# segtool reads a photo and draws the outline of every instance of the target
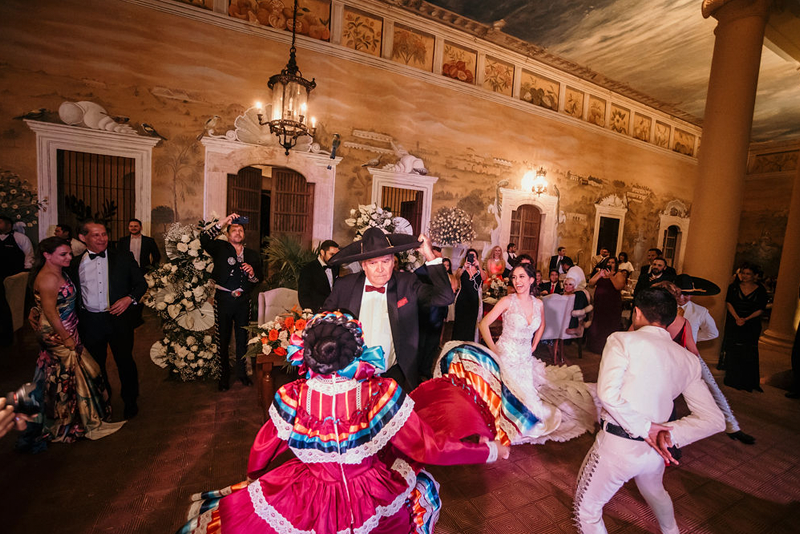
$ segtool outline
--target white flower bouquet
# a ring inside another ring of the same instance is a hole
[[[391,211],[382,209],[375,204],[360,205],[355,209],[351,209],[349,218],[344,221],[347,225],[356,228],[355,240],[360,240],[364,232],[367,228],[374,227],[380,228],[386,233],[393,233],[395,229],[394,221],[394,217]]]
[[[471,243],[475,238],[476,233],[473,226],[472,217],[463,210],[454,206],[453,208],[443,208],[439,209],[430,224],[430,237],[433,242],[443,246],[452,246]]]
[[[163,368],[169,368],[185,381],[208,377],[216,379],[219,375],[219,368],[215,358],[217,347],[209,333],[198,333],[189,331],[179,327],[172,327],[165,325],[165,336],[151,347],[150,355],[153,362]]]
[[[38,215],[39,210],[45,211],[45,201],[39,201],[35,192],[27,181],[21,180],[17,174],[9,171],[0,171],[0,215],[4,215],[16,222],[23,222],[28,228],[38,224]]]

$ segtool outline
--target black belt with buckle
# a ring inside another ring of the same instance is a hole
[[[604,425],[600,425],[605,429],[605,431],[613,435],[624,438],[636,441],[644,441],[644,438],[640,437],[634,437],[630,435],[620,426],[610,423],[606,421],[603,421]]]

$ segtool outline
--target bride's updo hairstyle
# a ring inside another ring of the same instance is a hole
[[[339,310],[332,312],[320,312],[311,319],[303,334],[303,361],[314,372],[321,375],[328,375],[346,367],[362,352],[364,343],[363,338],[363,332],[360,324],[351,313]]]
[[[536,274],[533,265],[528,263],[518,263],[512,270],[512,277],[514,271],[518,269],[522,269],[532,280],[530,288],[530,294],[536,296],[539,294],[539,290],[535,280],[536,280]]]

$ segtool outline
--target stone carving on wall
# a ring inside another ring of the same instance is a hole
[[[401,145],[393,140],[390,142],[395,154],[398,158],[398,161],[392,164],[388,164],[383,167],[383,170],[404,174],[412,174],[427,175],[428,171],[424,164],[423,160],[417,157],[412,155]]]
[[[255,107],[250,107],[241,115],[237,116],[234,122],[235,130],[228,130],[225,135],[211,135],[213,130],[209,131],[208,137],[217,138],[223,138],[232,141],[239,141],[248,144],[270,146],[278,146],[277,137],[270,130],[268,126],[260,124],[258,118],[259,109]],[[301,136],[293,149],[298,152],[308,152],[316,154],[330,154],[330,152],[322,150],[319,144],[310,136]],[[271,105],[267,104],[262,109],[261,113],[265,116],[271,116]]]
[[[92,129],[137,135],[134,129],[126,123],[127,118],[121,123],[109,116],[106,110],[101,106],[93,102],[86,101],[74,102],[65,101],[60,106],[58,112],[60,119],[66,124],[73,126],[80,126]]]
[[[676,198],[668,202],[665,208],[661,213],[662,215],[676,217],[685,218],[689,217],[689,209],[686,204]]]
[[[622,199],[615,194],[612,194],[607,196],[600,199],[596,204],[597,206],[617,208],[627,208],[627,203]]]

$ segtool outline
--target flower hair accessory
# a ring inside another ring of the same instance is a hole
[[[299,368],[299,373],[305,373],[308,379],[318,374],[308,368],[304,358],[305,348],[305,342],[309,332],[313,332],[315,328],[324,324],[335,324],[348,330],[355,340],[357,348],[354,359],[345,367],[336,371],[339,375],[347,378],[364,379],[376,373],[384,372],[386,367],[382,346],[365,348],[363,340],[363,330],[360,322],[351,313],[338,310],[331,312],[323,312],[319,313],[309,320],[308,325],[301,335],[294,334],[291,339],[291,344],[287,351],[287,362]]]

